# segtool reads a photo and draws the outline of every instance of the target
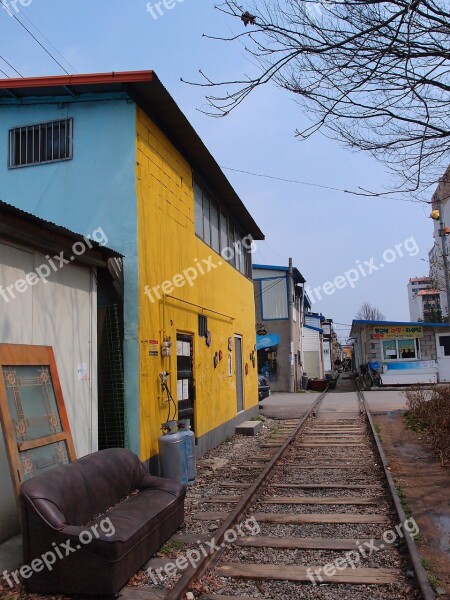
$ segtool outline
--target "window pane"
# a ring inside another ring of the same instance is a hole
[[[388,360],[391,359],[398,359],[397,354],[396,341],[394,340],[390,340],[388,341],[384,341],[382,342],[383,352],[383,357]]]
[[[7,394],[8,401],[17,443],[33,440],[53,434],[60,433],[62,429],[50,372],[48,366],[3,366],[3,373]]]
[[[403,359],[407,359],[416,358],[415,341],[413,338],[408,340],[400,340],[396,343],[398,343],[398,351],[399,357]]]
[[[33,160],[32,158],[33,163],[39,162],[40,158],[40,130],[39,126],[35,126],[33,129]]]
[[[53,134],[54,157],[59,159],[64,156],[63,152],[65,132],[65,128],[64,124],[60,123],[54,123]]]
[[[195,232],[197,235],[203,239],[203,219],[202,196],[202,191],[200,187],[194,181],[194,198],[195,202],[194,207]]]
[[[33,128],[28,128],[25,139],[25,162],[28,164],[33,163]]]
[[[252,277],[252,254],[249,253],[251,252],[247,252],[246,255],[246,276],[251,279]]]
[[[41,126],[39,127],[40,135],[40,160],[42,161],[46,161],[47,159],[47,131],[46,126]]]
[[[20,457],[22,464],[25,481],[44,472],[59,466],[70,463],[66,441],[60,441],[43,446],[31,449],[20,453]]]
[[[20,132],[18,131],[14,131],[16,132],[12,132],[11,138],[11,142],[13,145],[11,156],[13,160],[13,164],[18,165],[20,164]]]
[[[210,210],[211,232],[211,247],[217,252],[219,252],[219,214],[215,204],[211,202]]]
[[[241,239],[241,243],[240,247],[241,251],[240,262],[240,267],[239,269],[241,273],[245,275],[246,271],[246,250],[243,245]]]
[[[228,240],[228,226],[227,217],[222,213],[221,212],[220,219],[220,247],[221,253],[226,247],[227,249],[229,245]]]
[[[235,237],[235,231],[233,226],[230,222],[229,227],[229,235],[230,249],[231,249],[229,253],[230,257],[231,257],[229,261],[231,265],[236,266],[236,259],[235,246],[234,246],[236,238]]]
[[[210,205],[210,201],[207,195],[203,193],[203,229],[204,227],[203,235],[203,239],[207,245],[211,245],[210,219],[210,213],[209,215]]]
[[[235,230],[235,243],[234,247],[235,253],[235,263],[236,267],[240,272],[241,268],[241,262],[243,262],[242,247],[241,240],[239,234],[237,230]]]

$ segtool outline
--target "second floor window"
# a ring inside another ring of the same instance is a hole
[[[244,236],[234,224],[232,218],[226,214],[212,196],[201,187],[198,182],[194,181],[195,217],[195,234],[234,267],[244,275],[251,279],[251,235]]]
[[[46,123],[14,128],[9,131],[9,167],[14,168],[70,159],[73,157],[73,119],[67,119]]]

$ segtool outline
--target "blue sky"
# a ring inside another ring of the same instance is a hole
[[[180,78],[199,82],[199,68],[215,80],[234,79],[255,71],[241,45],[208,40],[203,34],[226,36],[243,28],[243,24],[230,19],[213,8],[213,4],[204,0],[183,0],[162,15],[154,19],[142,0],[98,2],[82,0],[30,0],[17,3],[23,22],[44,42],[25,17],[29,18],[72,65],[78,73],[153,69],[178,103],[221,166],[339,188],[355,190],[360,187],[381,191],[392,182],[386,170],[370,156],[351,152],[320,134],[307,141],[300,141],[294,137],[295,130],[308,122],[308,116],[291,95],[271,85],[256,91],[230,116],[220,119],[211,118],[199,111],[205,104],[205,89],[181,83]],[[224,170],[266,236],[266,242],[259,242],[254,262],[272,264],[287,264],[290,255],[313,290],[359,267],[359,280],[351,286],[338,278],[340,288],[329,294],[315,294],[314,310],[332,318],[338,323],[349,324],[362,302],[366,300],[377,306],[390,319],[409,320],[406,286],[409,277],[425,274],[429,267],[424,261],[432,244],[432,226],[427,205],[384,198],[363,198],[321,188],[278,181]],[[24,76],[62,74],[61,69],[4,10],[0,10],[0,53]],[[12,72],[0,59],[0,68],[13,77]],[[344,338],[348,331],[344,326],[337,332]],[[52,50],[60,62],[71,72],[71,68]],[[394,248],[403,243],[401,253]],[[352,273],[345,281],[357,277]]]

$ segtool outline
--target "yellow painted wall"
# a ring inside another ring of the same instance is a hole
[[[196,388],[195,413],[195,434],[199,437],[236,416],[237,406],[233,352],[233,375],[229,377],[227,362],[229,337],[239,334],[243,336],[243,364],[248,363],[250,373],[244,376],[244,410],[248,409],[258,404],[257,381],[257,370],[251,365],[250,356],[255,344],[255,308],[252,282],[237,271],[194,234],[194,201],[192,168],[142,110],[137,109],[137,184],[138,208],[139,292],[140,387],[141,459],[146,460],[157,453],[161,424],[167,419],[167,397],[162,397],[158,374],[163,370],[170,371],[169,388],[177,401],[176,352],[176,333],[194,333],[194,373]],[[154,303],[144,293],[145,284],[151,289],[190,268],[199,272],[199,263],[206,273],[200,274],[191,286],[176,287],[170,294],[179,298],[230,316],[233,320],[204,310],[212,336],[211,348],[206,346],[205,339],[198,336],[198,315],[202,310],[167,298],[164,303],[153,294]],[[163,335],[172,336],[172,357],[166,358],[149,356],[149,340],[158,340],[160,351]],[[224,358],[214,370],[213,357],[221,349]],[[211,261],[218,266],[209,272],[202,259]]]

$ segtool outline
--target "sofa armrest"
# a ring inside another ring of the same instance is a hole
[[[62,530],[67,524],[67,519],[56,504],[50,500],[46,498],[30,497],[22,492],[19,497],[24,510],[32,510],[50,527],[55,530]]]
[[[187,489],[186,485],[167,479],[159,477],[152,476],[148,474],[145,474],[138,483],[138,489],[142,490],[147,489],[154,489],[162,491],[171,494],[176,497],[180,496],[185,494]]]

